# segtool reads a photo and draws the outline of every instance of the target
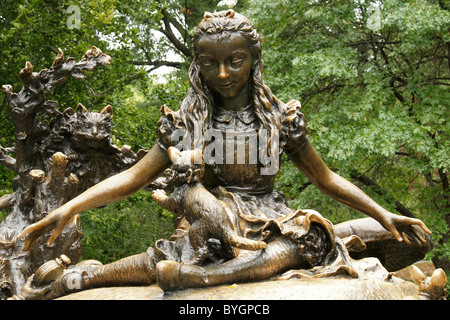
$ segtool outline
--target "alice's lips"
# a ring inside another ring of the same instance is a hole
[[[230,83],[220,84],[219,83],[219,87],[223,89],[229,89],[233,84],[233,82],[228,82]]]

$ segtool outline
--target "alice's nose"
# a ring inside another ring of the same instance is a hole
[[[219,67],[218,74],[218,78],[221,79],[225,79],[229,77],[229,73],[227,68],[225,64],[220,64]]]

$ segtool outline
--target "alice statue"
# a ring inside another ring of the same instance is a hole
[[[178,149],[180,158],[189,150],[200,150],[203,157],[192,162],[205,162],[200,174],[196,179],[198,192],[177,192],[191,199],[180,198],[179,226],[172,238],[159,240],[145,252],[106,265],[93,261],[85,261],[65,270],[64,274],[47,288],[46,298],[52,298],[73,292],[96,287],[157,284],[165,291],[268,279],[292,269],[314,270],[318,274],[346,254],[343,238],[350,235],[364,237],[364,232],[386,232],[407,251],[411,243],[428,244],[430,231],[421,220],[391,213],[383,208],[357,187],[328,168],[308,140],[306,121],[298,101],[282,103],[264,83],[260,41],[257,31],[248,19],[232,10],[213,13],[206,13],[193,37],[194,59],[189,70],[190,89],[176,113],[164,106],[158,125],[158,141],[141,160],[132,167],[97,184],[24,230],[18,237],[26,237],[25,250],[29,250],[44,233],[52,231],[48,243],[52,243],[72,217],[87,210],[103,206],[121,200],[154,183],[176,160],[169,156],[169,150]],[[343,231],[313,210],[294,210],[288,207],[283,194],[273,189],[281,153],[285,153],[290,161],[321,191],[336,200],[371,217],[348,222],[350,227]],[[189,232],[191,224],[183,216],[194,210],[201,215],[200,224],[196,221],[195,232]],[[207,248],[200,256],[191,242],[213,229],[208,239],[199,239]],[[78,286],[70,286],[78,276]],[[24,291],[33,291],[25,285]],[[194,183],[189,179],[185,184]]]

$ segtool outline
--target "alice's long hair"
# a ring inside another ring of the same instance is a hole
[[[217,35],[220,37],[227,37],[232,33],[239,33],[247,39],[249,44],[252,57],[252,68],[249,79],[250,99],[253,105],[255,113],[262,126],[269,134],[269,138],[266,145],[269,146],[272,140],[281,129],[281,125],[279,117],[279,106],[281,102],[273,95],[269,87],[266,86],[263,81],[263,68],[261,58],[261,48],[259,35],[251,22],[245,17],[231,10],[213,13],[205,13],[204,18],[199,25],[193,37],[194,59],[189,70],[189,79],[191,87],[180,108],[180,113],[181,119],[186,127],[186,134],[193,135],[195,129],[201,130],[197,136],[204,136],[205,132],[212,128],[212,117],[214,105],[214,97],[201,73],[197,57],[197,44],[199,39],[205,35]],[[199,141],[194,138],[192,141],[192,147],[204,149],[204,141]]]

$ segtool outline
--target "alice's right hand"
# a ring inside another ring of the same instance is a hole
[[[53,231],[47,243],[50,246],[60,234],[64,228],[71,218],[66,212],[63,212],[58,209],[49,214],[39,221],[31,225],[26,228],[19,234],[17,238],[22,238],[26,236],[25,245],[23,250],[28,251],[36,244],[42,235],[53,230]]]

